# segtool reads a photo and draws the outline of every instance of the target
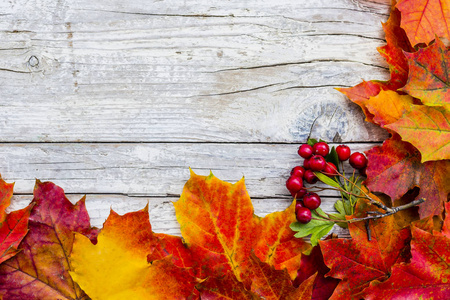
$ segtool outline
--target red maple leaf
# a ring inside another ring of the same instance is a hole
[[[313,274],[318,273],[314,281],[313,289],[311,299],[314,300],[326,300],[330,298],[334,291],[340,280],[329,276],[325,278],[325,275],[331,270],[325,265],[322,253],[319,246],[315,246],[311,251],[310,255],[303,255],[301,259],[301,267],[298,271],[297,278],[293,281],[294,286],[298,286],[313,275]]]
[[[384,282],[375,281],[371,283],[369,288],[366,289],[366,299],[450,299],[450,239],[445,236],[441,236],[435,233],[430,233],[413,226],[412,228],[411,253],[412,257],[410,263],[404,263],[398,264],[392,267],[392,272],[389,279]]]
[[[372,191],[381,192],[387,194],[394,202],[399,199],[407,192],[415,187],[419,187],[420,191],[418,197],[426,199],[425,203],[419,206],[419,213],[421,218],[439,214],[443,211],[443,203],[447,201],[447,197],[450,191],[450,161],[446,160],[421,163],[421,157],[420,152],[409,143],[401,141],[397,135],[384,142],[382,146],[375,147],[366,152],[369,163],[366,170],[367,176],[366,185]]]
[[[10,201],[13,194],[13,188],[14,184],[7,184],[0,176],[0,263],[4,262],[21,251],[18,248],[22,240],[28,232],[28,220],[32,206],[32,205],[22,209],[7,214],[5,210],[10,205]]]
[[[23,250],[19,254],[0,265],[0,294],[6,299],[87,299],[86,295],[72,279],[68,273],[71,268],[68,258],[71,251],[74,237],[72,232],[79,232],[95,240],[97,230],[90,227],[89,218],[84,202],[84,197],[74,206],[65,196],[63,190],[52,183],[37,181],[34,192],[33,207],[29,220],[29,232],[20,245]]]
[[[364,222],[349,223],[349,229],[352,239],[332,239],[324,241],[320,241],[320,247],[323,253],[325,263],[330,270],[326,275],[341,279],[332,296],[331,299],[349,299],[361,293],[372,281],[376,280],[383,281],[389,278],[391,268],[396,262],[405,260],[402,256],[408,243],[410,235],[408,230],[398,228],[393,215],[370,222],[371,240],[368,239],[367,231]],[[359,201],[356,209],[357,213],[353,217],[359,217],[366,216],[365,211],[374,211],[378,210],[375,206],[371,205],[364,201]],[[377,197],[371,194],[372,199]]]

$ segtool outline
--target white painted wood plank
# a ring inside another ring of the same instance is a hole
[[[29,1],[14,0],[0,4],[0,92],[2,99],[0,109],[0,142],[75,142],[80,141],[127,142],[295,142],[305,140],[314,122],[313,136],[330,140],[336,137],[345,141],[381,141],[386,137],[383,131],[365,123],[359,110],[332,87],[355,85],[363,79],[386,79],[388,75],[386,64],[376,52],[376,47],[383,45],[383,35],[380,22],[387,20],[388,6],[367,1],[304,1],[292,0],[270,1],[155,1],[57,1],[43,0]]]
[[[42,181],[52,181],[63,188],[72,202],[79,200],[83,194],[87,194],[86,204],[93,226],[101,227],[108,215],[110,208],[121,214],[141,209],[149,202],[150,218],[154,231],[176,235],[180,235],[179,228],[171,202],[177,201],[185,183],[189,178],[189,165],[197,174],[208,175],[211,169],[218,178],[234,183],[245,176],[247,188],[257,215],[264,216],[272,212],[283,210],[291,203],[292,199],[284,185],[291,168],[301,163],[302,159],[296,154],[297,146],[288,144],[271,145],[267,144],[179,144],[175,143],[155,144],[98,144],[0,144],[0,156],[7,157],[2,166],[2,177],[8,182],[15,181],[15,195],[9,210],[14,210],[27,206],[32,199],[31,195],[36,178]],[[321,206],[324,211],[333,212],[337,193],[326,191],[320,193],[323,201]],[[354,144],[351,148],[355,151],[363,151],[371,148],[374,144]],[[341,236],[348,236],[348,232],[337,227],[333,231]]]
[[[91,226],[102,228],[104,222],[108,216],[111,209],[120,214],[136,211],[142,209],[148,204],[149,206],[149,217],[152,228],[154,232],[181,236],[180,227],[176,219],[175,212],[172,202],[175,202],[179,199],[174,197],[160,198],[136,197],[131,197],[120,195],[86,195],[86,205],[90,218]],[[292,199],[275,199],[252,199],[255,214],[261,217],[276,211],[281,211],[290,205]],[[7,211],[13,211],[24,207],[28,205],[32,199],[32,195],[21,195],[13,197],[11,205]],[[336,198],[323,198],[322,209],[328,211],[334,211],[333,206]],[[341,229],[337,226],[332,231],[340,236],[348,237],[348,231]],[[84,196],[71,194],[66,196],[74,203]]]
[[[4,158],[0,168],[3,178],[8,181],[15,181],[15,193],[27,194],[32,192],[36,177],[42,181],[51,181],[64,188],[67,193],[76,194],[118,194],[134,196],[163,197],[178,196],[189,177],[189,166],[199,175],[208,175],[210,170],[220,179],[231,182],[236,182],[244,176],[249,193],[252,198],[271,198],[288,197],[289,194],[285,187],[285,181],[288,177],[291,169],[298,164],[302,164],[303,160],[297,153],[298,145],[288,144],[231,144],[195,143],[189,144],[169,143],[141,144],[143,143],[109,144],[96,143],[92,144],[0,144],[0,157]],[[351,144],[352,151],[362,151],[370,149],[374,144]]]

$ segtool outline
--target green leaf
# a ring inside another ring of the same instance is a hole
[[[351,199],[348,201],[344,201],[344,208],[347,213],[345,214],[348,215],[352,215],[353,213],[354,204]],[[350,196],[350,198],[352,197],[354,196]]]
[[[333,163],[336,167],[338,172],[340,172],[339,169],[339,159],[336,151],[334,146],[333,146],[330,151],[330,152],[325,158],[326,161],[329,162]]]
[[[334,206],[337,211],[341,214],[344,215],[346,214],[344,206],[344,201],[340,200],[336,201],[336,202]]]
[[[345,214],[329,214],[330,218],[336,220],[346,220],[345,218]],[[335,223],[339,226],[346,229],[348,228],[348,223],[346,222],[341,222],[339,223]]]
[[[294,231],[296,231],[295,237],[300,238],[311,235],[311,244],[315,246],[318,244],[318,240],[327,234],[333,227],[335,223],[321,218],[325,217],[325,213],[319,208],[311,212],[313,218],[308,224],[304,224],[297,222],[291,223],[290,228]],[[314,220],[316,219],[323,219],[321,220]]]
[[[340,188],[340,187],[339,183],[327,176],[319,172],[314,172],[314,173],[319,179],[321,181],[330,186],[337,187],[335,188]]]
[[[318,142],[316,139],[314,139],[310,138],[309,140],[308,138],[307,144],[311,146],[312,146]]]
[[[316,232],[312,233],[310,241],[312,246],[316,246],[318,244],[318,240],[319,240],[330,232],[334,225],[334,223],[330,223],[329,225],[325,226],[321,226],[319,231],[314,231]]]
[[[324,218],[324,217],[326,218],[327,216],[325,212],[323,212],[323,211],[320,207],[318,208],[317,209],[312,211],[312,213],[315,213],[319,215],[317,216]]]

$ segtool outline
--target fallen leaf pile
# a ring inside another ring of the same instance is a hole
[[[387,194],[395,204],[406,193],[415,187],[420,188],[418,197],[426,199],[426,204],[420,206],[419,213],[421,218],[441,214],[450,190],[450,50],[440,38],[449,39],[450,7],[449,1],[439,0],[402,0],[392,7],[391,16],[383,26],[386,36],[387,45],[378,49],[389,65],[391,79],[385,82],[375,81],[365,81],[354,87],[338,89],[352,101],[360,106],[365,114],[366,120],[387,130],[392,136],[381,146],[377,146],[367,152],[369,163],[366,171],[367,175],[366,185],[372,191]]]
[[[180,224],[183,238],[152,232],[147,208],[120,216],[112,210],[101,231],[91,227],[83,199],[74,205],[66,198],[62,189],[50,182],[36,182],[29,221],[29,232],[21,244],[21,252],[0,265],[0,294],[5,299],[196,299],[219,299],[223,298],[242,299],[262,298],[267,299],[309,299],[317,273],[312,274],[298,287],[294,287],[292,282],[301,266],[301,253],[310,250],[310,245],[301,239],[295,238],[288,225],[295,220],[295,202],[282,212],[275,212],[263,218],[254,215],[252,204],[242,180],[234,184],[221,181],[214,176],[199,176],[191,171],[191,178],[187,181],[180,199],[175,205],[176,214]],[[12,186],[5,184],[2,191],[12,196]]]
[[[366,185],[370,191],[384,193],[379,198],[372,193],[371,197],[390,205],[403,204],[416,198],[426,198],[416,213],[413,209],[368,222],[348,223],[350,239],[327,237],[314,247],[299,237],[289,227],[295,220],[295,201],[284,211],[271,213],[263,218],[256,216],[243,179],[233,184],[222,181],[212,175],[200,176],[192,172],[179,199],[174,205],[182,237],[153,233],[147,208],[120,216],[112,210],[101,230],[91,227],[83,198],[74,205],[66,197],[62,189],[50,182],[36,182],[33,199],[28,207],[6,214],[13,192],[13,185],[0,180],[0,299],[284,299],[450,299],[450,203],[448,199],[450,188],[450,138],[449,49],[443,41],[449,38],[450,10],[447,0],[402,0],[393,6],[389,20],[383,24],[387,45],[378,50],[390,65],[390,81],[365,81],[355,87],[340,90],[363,109],[367,120],[389,131],[392,136],[381,145],[369,150]],[[361,197],[350,219],[365,217],[369,211],[381,210]]]

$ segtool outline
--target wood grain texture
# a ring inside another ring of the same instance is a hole
[[[302,164],[303,160],[297,153],[298,146],[287,144],[263,144],[167,143],[144,144],[132,143],[104,144],[100,143],[90,144],[40,144],[0,144],[0,157],[8,157],[3,163],[2,177],[9,181],[15,181],[15,193],[24,194],[31,193],[36,179],[43,181],[51,181],[60,186],[68,193],[105,194],[119,194],[133,196],[166,197],[179,196],[185,183],[189,178],[189,167],[199,175],[209,175],[210,171],[221,180],[235,182],[244,177],[251,198],[265,198],[290,197],[285,187],[285,182],[294,166]],[[374,146],[373,144],[352,144],[352,151],[365,151]]]
[[[365,123],[359,109],[333,88],[354,85],[364,79],[388,79],[387,66],[375,50],[384,43],[380,22],[387,20],[388,5],[373,3],[370,8],[366,2],[336,1],[183,1],[125,1],[62,1],[38,0],[30,2],[16,0],[1,4],[0,29],[1,50],[0,55],[1,132],[0,141],[7,142],[175,142],[296,142],[304,140],[312,130],[314,136],[328,140],[361,141],[382,141],[385,137],[382,131]]]
[[[91,221],[91,225],[95,227],[102,228],[104,222],[109,214],[111,209],[120,214],[136,211],[142,209],[148,204],[149,206],[149,218],[154,232],[181,236],[180,226],[176,220],[175,211],[172,202],[176,202],[179,198],[173,197],[160,198],[138,197],[131,197],[120,195],[87,195],[86,200],[86,205]],[[262,218],[271,212],[284,210],[291,203],[286,199],[251,199],[255,209],[254,213]],[[16,210],[24,207],[28,205],[32,199],[32,195],[21,195],[13,197],[11,206],[8,211]],[[342,237],[349,237],[348,231],[336,226],[332,231]],[[326,200],[323,205],[324,209],[330,211],[334,208],[330,207],[334,202],[332,198],[325,198]],[[82,198],[85,195],[75,194],[68,194],[68,198],[74,203]]]
[[[14,199],[12,209],[16,209],[26,206],[32,198],[31,194],[36,178],[42,181],[51,181],[61,186],[74,202],[80,198],[80,190],[87,194],[87,207],[92,219],[92,225],[101,227],[111,208],[120,213],[139,210],[149,202],[151,222],[155,231],[180,235],[179,229],[171,202],[177,200],[185,183],[189,178],[189,165],[197,174],[207,175],[212,171],[218,178],[231,182],[236,182],[244,176],[247,188],[254,205],[256,214],[262,216],[275,211],[283,210],[291,203],[292,198],[285,187],[285,182],[291,169],[303,161],[296,153],[297,145],[273,144],[237,144],[191,143],[187,144],[169,143],[142,144],[138,143],[116,144],[40,144],[32,145],[16,144],[0,145],[0,157],[9,156],[9,160],[4,162],[2,177],[15,182],[15,194],[21,194]],[[320,193],[322,197],[322,208],[329,212],[334,211],[333,205],[338,196],[337,192],[325,191]],[[374,144],[354,144],[351,148],[355,151],[364,151],[370,149]]]
[[[139,209],[149,202],[154,231],[179,234],[171,202],[177,199],[192,167],[198,174],[207,175],[211,169],[220,179],[234,182],[244,176],[258,216],[283,209],[292,201],[283,184],[291,168],[300,162],[296,152],[298,144],[310,136],[336,142],[351,142],[354,150],[366,150],[387,137],[385,132],[365,122],[361,111],[333,88],[352,86],[364,79],[388,79],[387,65],[377,53],[375,48],[384,44],[381,23],[388,18],[389,0],[312,0],[186,1],[164,0],[157,1],[13,0],[0,2],[0,169],[4,180],[16,182],[12,209],[28,204],[35,179],[50,180],[63,187],[73,201],[87,193],[87,205],[94,225],[101,226],[111,207],[122,213]],[[325,193],[324,209],[331,212],[336,194]]]

